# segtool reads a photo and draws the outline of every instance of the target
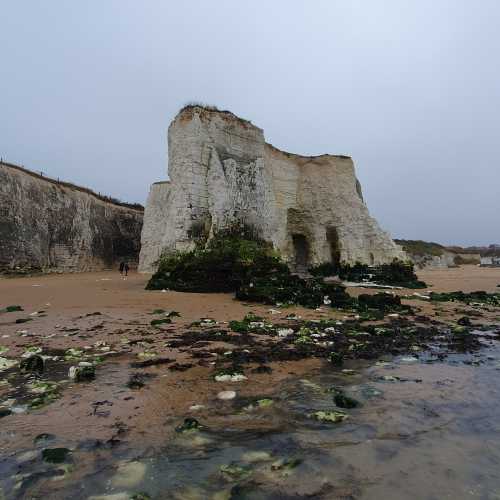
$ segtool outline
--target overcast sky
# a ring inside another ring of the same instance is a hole
[[[184,0],[180,1],[158,0],[0,0],[0,157],[129,201],[145,202],[150,184],[166,177],[167,159],[166,130],[179,108],[190,101],[199,101],[232,111],[264,129],[267,141],[284,150],[309,155],[328,153],[353,155],[369,210],[393,236],[460,244],[500,242],[500,2],[496,0]]]

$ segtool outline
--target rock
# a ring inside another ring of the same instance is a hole
[[[245,452],[242,456],[242,460],[246,462],[253,463],[263,462],[272,460],[272,457],[270,453],[263,451],[247,451],[249,452]]]
[[[23,359],[22,359],[20,363],[20,367],[21,371],[26,372],[32,372],[43,373],[45,365],[45,362],[42,356],[35,354]]]
[[[235,398],[236,396],[236,392],[234,391],[222,391],[217,394],[217,398],[221,400],[231,400]]]
[[[205,405],[197,404],[189,407],[189,410],[192,411],[199,411],[206,408]]]
[[[402,357],[400,360],[401,363],[406,364],[413,364],[418,362],[420,360],[417,358],[412,356],[408,356],[406,357]]]
[[[1,310],[0,311],[1,312],[16,312],[25,310],[20,306],[18,305],[10,305],[12,306],[8,306]]]
[[[45,462],[52,463],[56,464],[63,463],[70,457],[71,451],[66,448],[47,448],[42,451],[42,457]]]
[[[133,488],[140,484],[144,479],[146,472],[146,465],[141,462],[133,461],[135,462],[128,462],[120,464],[119,465],[116,473],[111,480],[111,484],[115,487],[120,488]]]
[[[94,495],[87,498],[87,500],[131,500],[131,495],[128,493],[122,492],[124,493],[117,493],[106,495]]]
[[[52,434],[48,433],[41,433],[34,438],[34,444],[37,445],[47,443],[55,440],[56,436]]]
[[[272,406],[274,403],[273,399],[265,398],[257,401],[257,403],[260,408],[264,408]]]
[[[8,408],[6,408],[0,407],[0,418],[2,418],[8,416],[12,414],[12,410]]]
[[[8,358],[0,357],[0,372],[3,371],[7,370],[17,365],[19,363],[15,360],[9,359]]]
[[[251,474],[251,470],[247,467],[234,464],[230,464],[228,465],[224,465],[220,466],[220,472],[225,479],[232,481],[239,481],[246,478]]]
[[[334,402],[337,407],[341,408],[350,409],[358,407],[361,404],[357,400],[346,395],[343,391],[338,389],[334,389]]]
[[[303,461],[302,459],[298,458],[281,458],[271,464],[271,470],[290,470],[295,468],[300,465]]]
[[[344,421],[344,420],[348,419],[348,415],[346,413],[337,411],[315,411],[311,416],[315,419],[321,422],[339,423]]]
[[[184,419],[184,423],[176,428],[176,432],[181,433],[192,432],[196,432],[204,428],[203,427],[196,419],[189,417]]]
[[[405,259],[405,254],[379,226],[369,214],[364,202],[351,158],[343,156],[323,155],[316,157],[313,162],[307,157],[285,153],[265,143],[263,130],[229,112],[223,112],[199,106],[186,106],[177,116],[169,127],[169,182],[152,184],[146,207],[142,236],[139,270],[145,272],[154,271],[159,257],[165,251],[176,249],[188,250],[223,229],[233,226],[250,226],[257,236],[270,243],[289,261],[295,261],[295,256],[307,248],[310,262],[304,262],[305,266],[318,264],[331,260],[332,252],[337,252],[339,260],[354,263],[358,261],[368,264],[390,262],[395,258]]]
[[[23,358],[27,358],[37,354],[39,354],[42,352],[42,348],[35,346],[30,346],[28,347],[27,347],[25,352],[22,355]]]
[[[466,316],[462,316],[457,322],[458,325],[469,327],[473,325],[472,324],[470,318]]]
[[[74,366],[70,367],[68,377],[76,382],[81,382],[93,380],[95,377],[95,367],[92,363],[86,362],[79,362],[78,366]]]

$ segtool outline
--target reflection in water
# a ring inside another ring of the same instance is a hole
[[[498,474],[500,459],[500,388],[497,382],[500,365],[500,348],[494,344],[474,355],[451,355],[444,361],[438,361],[428,353],[417,358],[403,357],[371,365],[358,363],[345,372],[318,371],[305,378],[295,378],[278,387],[272,398],[235,399],[196,415],[200,423],[210,414],[210,425],[180,433],[166,442],[161,452],[93,442],[61,443],[53,436],[42,436],[33,449],[20,451],[16,456],[1,460],[1,478],[5,498],[106,498],[117,500],[124,498],[221,499],[353,498],[358,499],[500,499],[500,478]],[[341,424],[310,418],[314,413],[338,411],[333,398],[339,393],[360,403],[356,408],[340,409],[349,415]],[[41,461],[41,449],[67,447],[73,450],[59,464]]]

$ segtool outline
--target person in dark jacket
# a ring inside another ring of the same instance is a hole
[[[122,261],[119,266],[120,275],[121,274],[123,274],[125,266],[125,262]]]
[[[128,263],[126,261],[124,264],[125,277],[126,276],[128,275],[129,267]]]

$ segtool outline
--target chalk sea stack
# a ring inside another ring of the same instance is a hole
[[[146,204],[142,234],[139,271],[155,272],[160,255],[174,251],[185,251],[207,242],[219,232],[240,227],[253,232],[258,239],[270,242],[292,269],[299,271],[324,262],[378,264],[388,263],[396,259],[407,259],[403,251],[369,214],[351,157],[340,155],[303,156],[282,151],[265,142],[263,130],[230,112],[197,105],[189,105],[181,110],[170,125],[168,133],[168,181],[153,184]]]

